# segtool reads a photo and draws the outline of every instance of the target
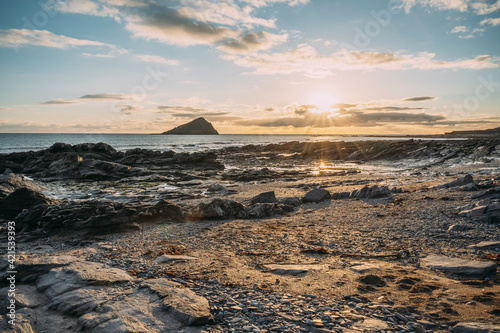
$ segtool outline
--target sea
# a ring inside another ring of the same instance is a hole
[[[325,135],[286,135],[234,134],[208,135],[165,135],[143,134],[53,134],[13,133],[0,133],[0,154],[27,151],[35,151],[45,149],[59,142],[70,144],[91,143],[106,143],[121,151],[135,148],[139,148],[164,151],[171,150],[177,152],[193,152],[224,148],[232,146],[259,145],[275,144],[294,141],[304,142],[335,141],[393,140],[418,139],[413,137],[389,136],[347,136]]]

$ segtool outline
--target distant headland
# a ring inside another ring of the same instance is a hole
[[[218,131],[214,128],[212,124],[202,117],[200,117],[188,123],[181,125],[170,130],[162,133],[164,135],[219,135]]]

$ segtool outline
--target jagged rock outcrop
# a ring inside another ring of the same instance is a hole
[[[35,152],[31,151],[7,154],[0,154],[0,172],[2,173],[9,168],[19,173],[27,174],[43,180],[79,179],[94,180],[116,180],[128,177],[144,176],[153,174],[170,175],[180,171],[189,170],[220,170],[224,169],[223,165],[217,161],[217,156],[214,152],[175,153],[171,151],[164,152],[139,149],[135,149],[124,152],[117,151],[110,145],[103,143],[88,143],[73,145],[57,143],[47,149]]]
[[[215,129],[211,123],[206,120],[202,117],[200,117],[188,123],[179,126],[171,130],[167,131],[161,134],[168,135],[218,135],[219,133]]]

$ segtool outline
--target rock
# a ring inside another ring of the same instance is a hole
[[[486,210],[489,207],[485,206],[479,206],[481,207],[476,207],[472,209],[459,212],[459,216],[468,217],[478,217],[482,215]]]
[[[364,332],[376,332],[383,331],[389,329],[389,327],[387,323],[379,319],[371,318],[366,318],[360,323],[356,323],[355,326],[358,329]]]
[[[364,284],[380,287],[382,287],[386,285],[386,282],[380,277],[376,275],[370,274],[368,275],[363,276],[359,278],[358,277],[358,281]]]
[[[469,227],[465,225],[459,225],[453,224],[455,225],[451,225],[448,229],[449,232],[458,232],[465,231],[469,229]]]
[[[350,198],[380,198],[387,197],[391,196],[393,192],[386,186],[379,187],[378,185],[371,186],[373,187],[366,186],[357,192],[356,190],[351,193]],[[398,192],[398,189],[394,189],[395,192]]]
[[[222,220],[227,219],[240,218],[244,217],[244,207],[242,204],[231,200],[215,199],[208,203],[201,203],[195,207],[190,210],[187,215],[187,219],[190,221],[211,220]]]
[[[206,190],[209,192],[220,192],[225,190],[225,187],[221,185],[217,184],[211,186]]]
[[[22,188],[27,188],[35,192],[41,192],[44,188],[36,184],[32,181],[24,177],[17,175],[13,173],[8,169],[9,172],[6,171],[5,173],[0,175],[0,199],[5,197],[16,190]]]
[[[42,194],[31,189],[23,187],[18,189],[11,193],[6,197],[0,200],[0,217],[8,219],[13,219],[20,213],[24,210],[39,205],[47,205],[55,203],[55,201],[46,197]]]
[[[482,242],[468,246],[467,248],[476,249],[490,250],[493,249],[500,248],[500,241],[485,241],[483,242]]]
[[[165,263],[169,263],[177,261],[185,261],[196,260],[197,258],[189,256],[183,255],[163,255],[154,260],[156,261],[155,262],[160,264]]]
[[[273,203],[277,202],[276,196],[274,191],[272,191],[268,192],[262,193],[254,197],[250,200],[250,204],[253,205],[260,203]]]
[[[171,130],[167,131],[161,134],[168,135],[217,135],[219,134],[215,129],[212,124],[207,121],[202,117],[200,117],[190,122],[182,125],[181,125]]]
[[[258,203],[260,204],[255,204],[247,209],[246,212],[246,216],[250,218],[263,218],[272,216],[275,212],[275,207],[277,207],[273,204],[265,203]]]
[[[147,288],[161,297],[163,301],[162,309],[173,314],[174,317],[186,325],[203,325],[208,323],[213,320],[212,316],[210,312],[210,307],[207,299],[197,295],[189,289],[185,288],[181,288],[180,284],[164,279],[147,280],[141,284],[141,288]]]
[[[170,201],[166,200],[160,200],[158,203],[150,207],[146,207],[138,212],[135,216],[142,221],[168,222],[180,222],[184,221],[184,214],[182,208],[176,204]]]
[[[297,207],[301,205],[302,203],[301,199],[297,197],[289,197],[287,198],[283,198],[278,201],[279,204],[281,204],[293,207]]]
[[[74,262],[78,261],[78,258],[68,255],[63,256],[31,257],[23,260],[17,260],[16,265],[17,274],[16,276],[16,280],[24,283],[33,282],[37,280],[39,276],[48,273],[51,269],[69,265]],[[0,287],[4,287],[8,285],[6,269],[2,269],[2,273],[0,276]],[[6,264],[4,268],[7,268]]]
[[[438,186],[435,187],[437,188],[452,188],[460,186],[463,186],[474,182],[473,176],[469,174],[465,176],[457,179],[451,182],[446,183]]]
[[[311,265],[307,264],[301,265],[302,264],[294,265],[286,265],[272,264],[262,265],[263,269],[275,274],[282,275],[292,275],[296,276],[298,275],[307,274],[308,272],[320,270],[324,269],[326,267],[323,265]]]
[[[302,202],[307,203],[311,202],[316,203],[317,203],[328,200],[332,197],[331,196],[330,192],[324,189],[315,189],[310,191],[302,198]]]
[[[59,204],[55,204],[48,206],[40,205],[33,208],[20,214],[16,218],[17,226],[25,231],[32,231],[36,230],[41,234],[52,235],[64,231],[80,232],[85,236],[105,234],[115,232],[138,230],[139,226],[137,223],[136,209],[134,207],[112,202],[104,202],[95,200],[91,201],[74,202]]]
[[[75,262],[65,267],[54,268],[48,273],[42,276],[38,279],[36,284],[37,290],[45,293],[50,298],[57,296],[72,290],[78,289],[84,286],[95,285],[104,286],[129,282],[133,280],[131,276],[124,271],[116,268],[112,268],[102,264],[89,262]]]
[[[456,333],[500,333],[500,325],[496,325],[487,323],[467,322],[469,323],[457,323],[453,328],[453,332]]]
[[[451,273],[460,276],[468,278],[483,279],[488,276],[494,275],[496,271],[497,265],[492,262],[485,262],[468,260],[455,258],[451,258],[444,256],[431,254],[421,260],[424,267],[439,270],[446,273]]]

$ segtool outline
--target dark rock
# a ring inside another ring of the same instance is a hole
[[[283,198],[278,201],[279,204],[282,204],[287,206],[296,207],[300,206],[302,203],[301,199],[297,197],[289,197],[287,198]]]
[[[461,186],[463,186],[474,182],[473,176],[469,174],[465,176],[457,179],[451,182],[447,183],[437,186],[439,188],[451,188]]]
[[[65,231],[78,232],[83,232],[84,235],[96,235],[135,230],[139,229],[135,216],[136,212],[136,208],[119,203],[95,201],[83,201],[81,202],[76,202],[48,205],[39,205],[18,215],[16,219],[17,226],[24,231],[33,231],[37,230],[40,234],[46,234],[50,235]]]
[[[24,210],[39,205],[48,205],[54,203],[55,201],[46,197],[42,194],[31,189],[27,188],[19,188],[10,194],[6,197],[0,200],[0,216],[7,219],[13,219]]]
[[[166,200],[161,200],[153,206],[144,208],[137,213],[136,216],[139,220],[144,221],[167,222],[180,222],[184,221],[184,214],[182,208],[176,204],[170,201]]]
[[[263,218],[272,216],[275,212],[275,206],[274,204],[266,203],[259,203],[249,207],[248,208],[246,212],[247,217],[252,218]]]
[[[274,191],[272,191],[268,192],[262,193],[254,197],[250,200],[250,204],[252,205],[260,203],[273,203],[277,202],[276,196]]]
[[[328,200],[332,197],[331,196],[330,192],[324,189],[315,189],[310,191],[302,198],[302,202],[306,203],[311,202],[312,202],[316,203]]]
[[[10,171],[0,175],[0,198],[4,198],[9,194],[20,188],[28,188],[34,191],[40,192],[44,189],[42,187],[34,183],[34,182],[23,177],[15,174]]]
[[[359,279],[358,279],[361,283],[374,286],[381,287],[385,286],[386,284],[386,282],[380,277],[376,275],[371,274],[360,277]]]
[[[190,221],[211,220],[220,220],[227,219],[240,218],[244,217],[244,207],[242,204],[231,200],[215,199],[208,203],[201,203],[195,207],[190,210],[187,215],[187,219]]]
[[[171,130],[167,131],[161,134],[167,135],[169,134],[180,135],[217,135],[219,134],[214,128],[212,124],[207,121],[202,117],[200,117],[186,124],[181,125]]]

